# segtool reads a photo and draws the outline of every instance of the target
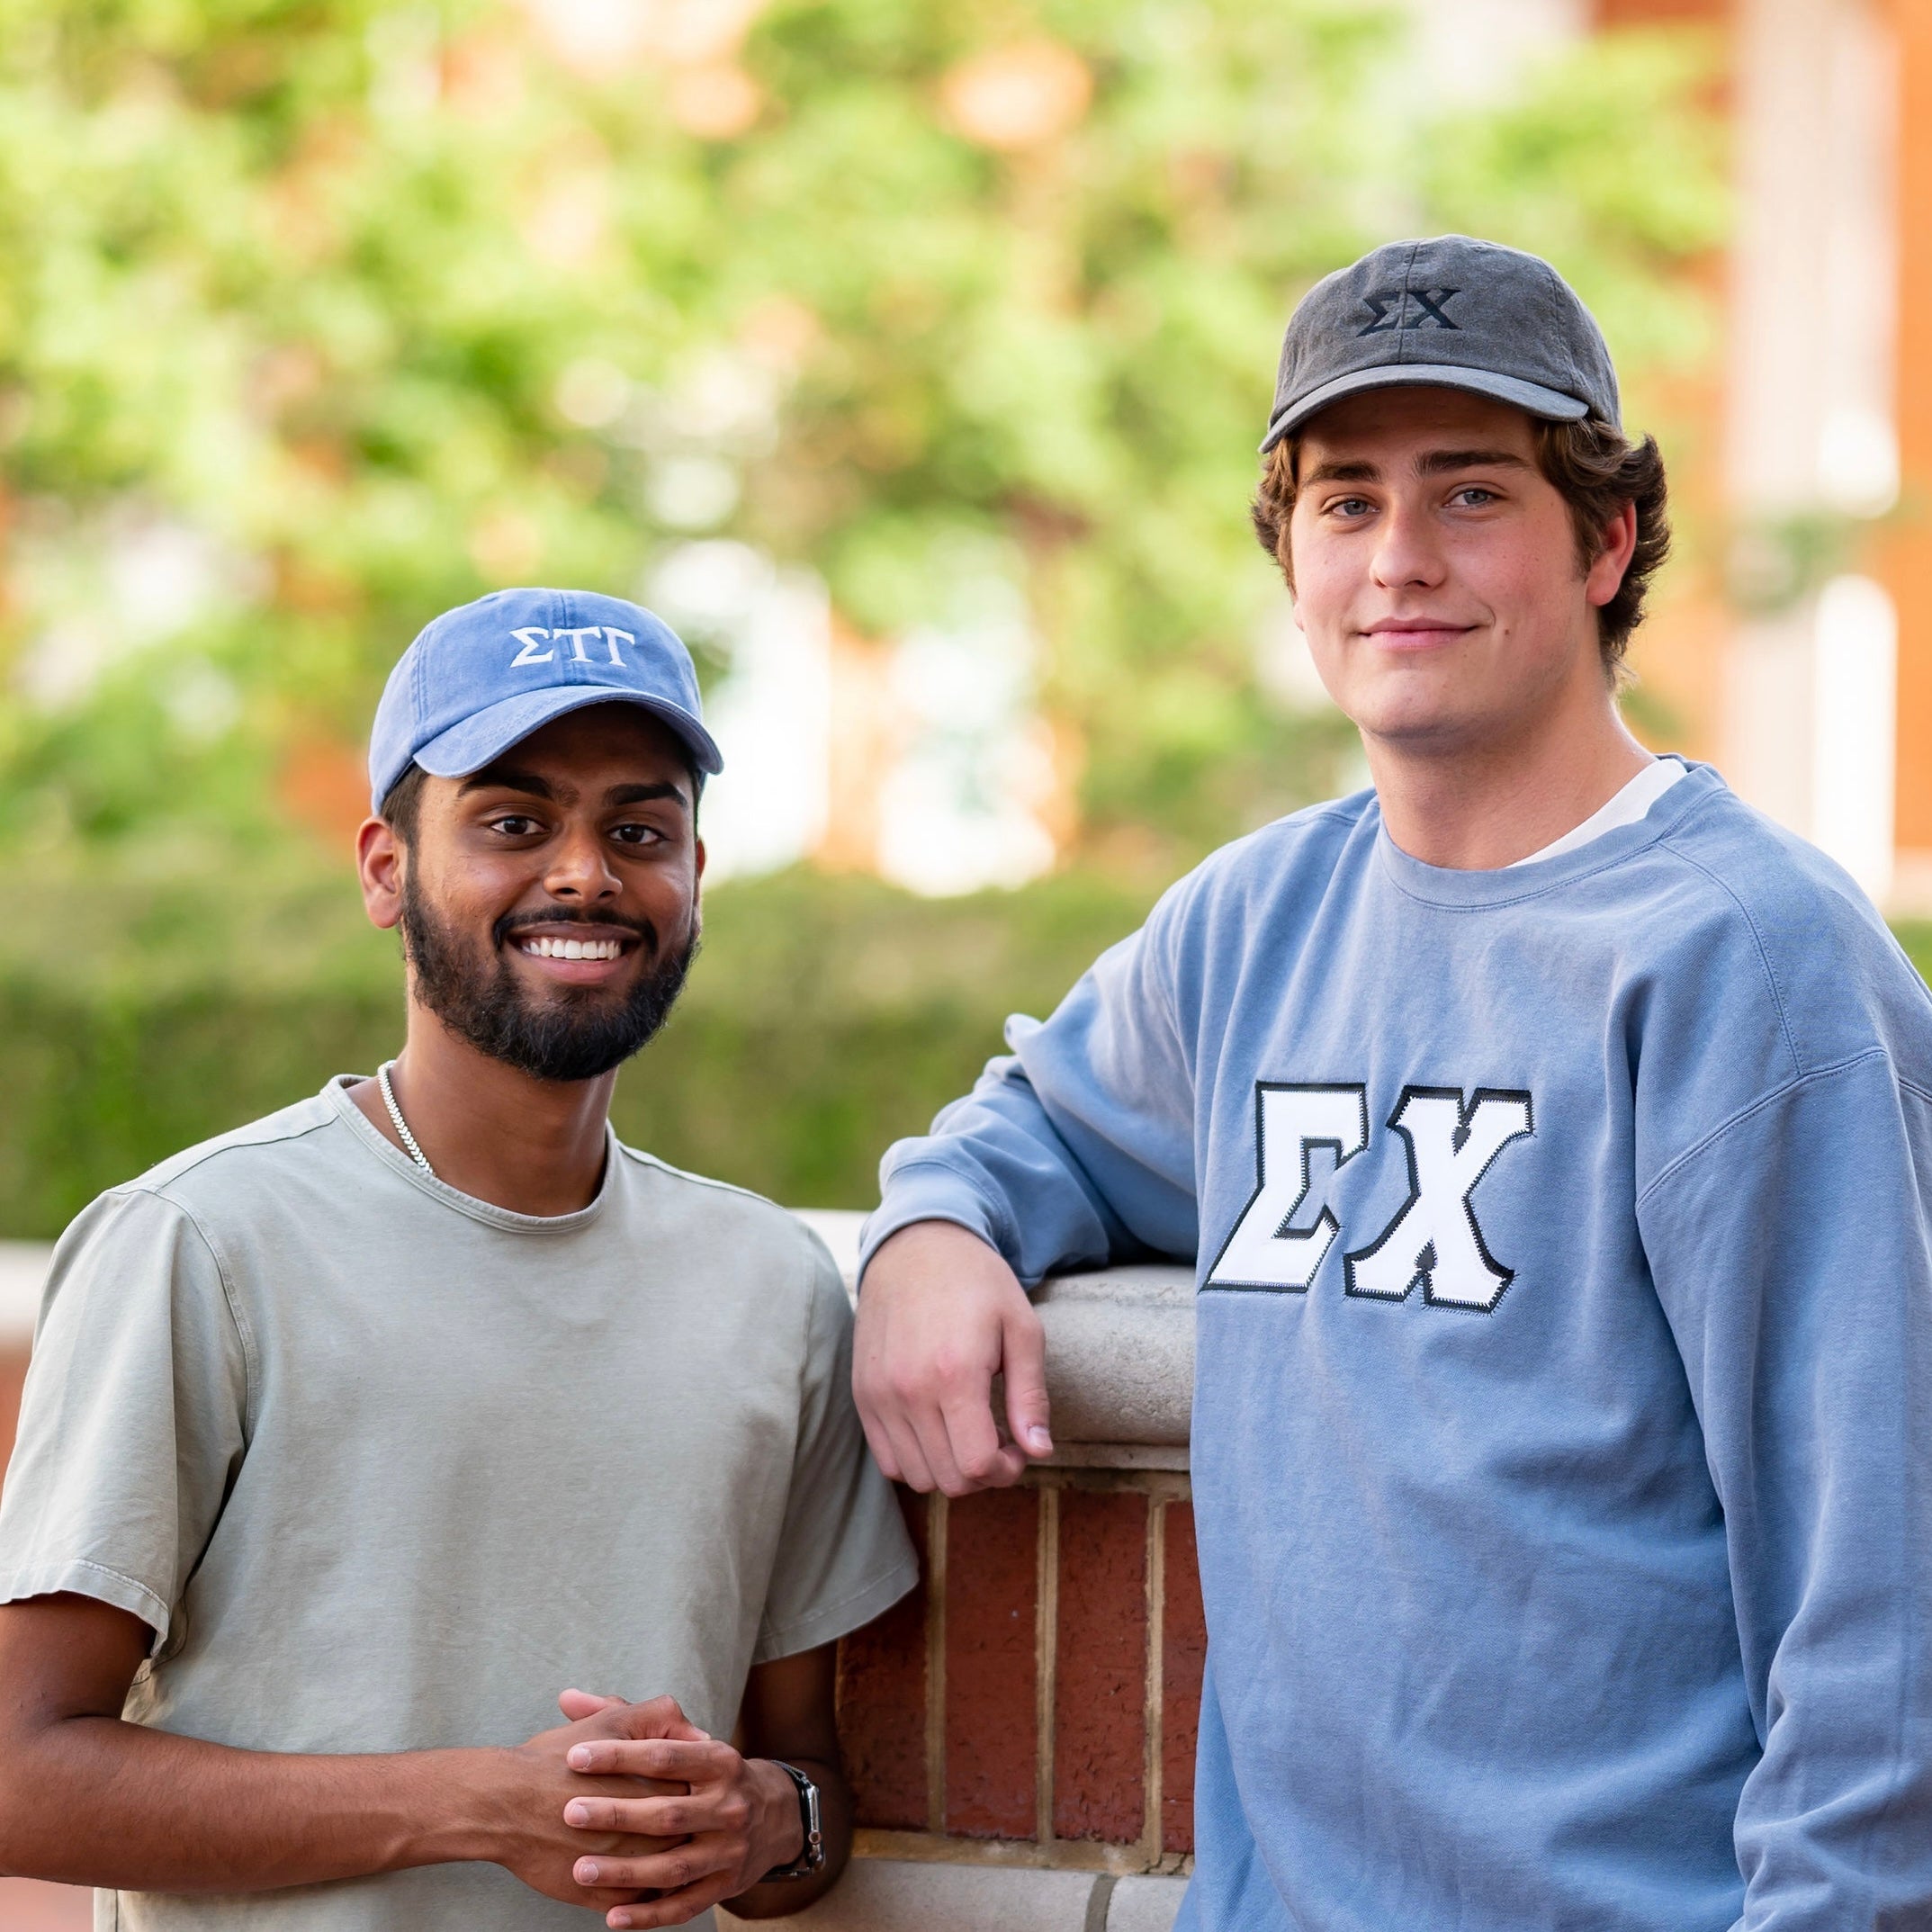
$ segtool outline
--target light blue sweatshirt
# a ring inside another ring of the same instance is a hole
[[[1045,1025],[1020,1017],[974,1092],[889,1154],[867,1250],[914,1219],[957,1221],[994,1244],[1022,1277],[1150,1252],[1199,1258],[1193,1482],[1209,1641],[1196,1791],[1198,1870],[1180,1924],[1192,1932],[1887,1932],[1932,1926],[1932,999],[1867,903],[1833,865],[1740,804],[1709,768],[1695,768],[1641,819],[1567,855],[1500,872],[1437,870],[1393,846],[1370,793],[1301,813],[1220,851],[1166,894],[1140,932],[1103,956]]]

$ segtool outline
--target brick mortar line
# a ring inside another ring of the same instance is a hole
[[[1164,1704],[1164,1700],[1166,1499],[1149,1492],[1146,1539],[1146,1705],[1144,1727],[1144,1850],[1150,1869],[1158,1865],[1164,1851],[1163,1788]]]
[[[929,1496],[927,1518],[926,1715],[926,1785],[928,1829],[940,1835],[946,1830],[946,1661],[948,1515],[947,1496],[937,1489]]]
[[[1042,1849],[1050,1851],[1056,1843],[1054,1821],[1056,1718],[1057,1665],[1058,1538],[1059,1495],[1056,1485],[1043,1485],[1039,1491],[1038,1507],[1036,1618],[1036,1838]]]

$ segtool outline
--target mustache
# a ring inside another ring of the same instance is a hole
[[[559,907],[506,914],[493,923],[491,942],[499,948],[517,932],[535,927],[566,924],[617,930],[638,937],[653,954],[660,947],[660,936],[654,922],[645,918],[626,918],[615,914],[592,914],[575,908]]]

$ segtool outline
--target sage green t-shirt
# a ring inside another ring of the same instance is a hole
[[[821,1645],[873,1618],[912,1586],[915,1564],[890,1489],[868,1457],[849,1393],[850,1310],[830,1254],[791,1215],[747,1192],[683,1173],[612,1139],[599,1196],[578,1214],[531,1218],[470,1198],[426,1175],[369,1125],[337,1079],[315,1098],[176,1157],[92,1204],[58,1246],[0,1509],[0,1602],[69,1590],[121,1606],[157,1633],[126,1707],[132,1721],[255,1751],[347,1753],[516,1742],[560,1722],[554,1698],[567,1685],[641,1698],[669,1692],[705,1730],[730,1732],[750,1665]],[[249,1932],[594,1932],[595,1916],[542,1898],[492,1865],[457,1865],[305,1889],[222,1898],[97,1893],[96,1925],[131,1932],[247,1927]]]

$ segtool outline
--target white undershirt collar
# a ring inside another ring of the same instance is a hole
[[[1666,756],[1654,759],[1595,813],[1563,836],[1516,862],[1508,869],[1568,854],[1618,828],[1641,820],[1659,799],[1687,775],[1688,767],[1678,758]]]

